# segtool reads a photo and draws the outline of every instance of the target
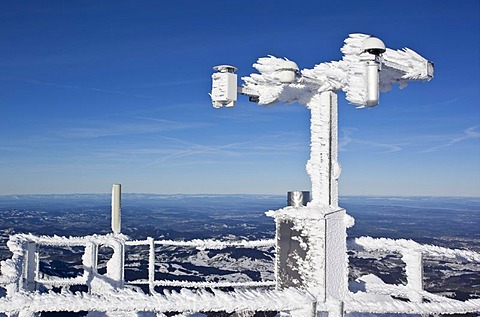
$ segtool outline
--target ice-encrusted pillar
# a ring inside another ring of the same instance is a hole
[[[114,251],[111,258],[107,263],[107,271],[106,276],[110,279],[113,286],[117,288],[122,288],[124,285],[124,275],[125,253],[125,241],[122,239],[112,239],[109,244]]]
[[[149,237],[148,236],[147,240],[149,244],[149,257],[148,268],[148,272],[149,290],[151,294],[153,294],[155,290],[154,288],[155,286],[154,282],[155,278],[155,243],[153,238]]]
[[[405,268],[407,279],[407,288],[411,290],[409,298],[412,302],[423,303],[423,298],[422,294],[423,290],[423,274],[424,276],[423,267],[423,255],[421,251],[417,250],[411,250],[409,251],[403,252],[402,259],[405,263],[406,267]]]
[[[310,158],[307,164],[306,169],[311,181],[311,195],[312,199],[311,204],[319,206],[338,206],[338,179],[340,172],[340,166],[338,163],[338,117],[337,94],[331,91],[327,91],[313,96],[307,104],[307,108],[311,111],[311,120],[310,124],[311,132],[311,149]]]
[[[277,252],[276,257],[276,279],[278,288],[294,287],[305,288],[316,297],[319,302],[336,302],[340,308],[347,292],[348,272],[346,241],[346,230],[348,218],[344,209],[338,207],[338,179],[340,172],[340,165],[338,164],[337,99],[336,93],[328,91],[312,96],[307,105],[311,112],[311,154],[306,168],[312,184],[312,201],[304,207],[287,207],[280,210],[268,212],[267,215],[273,216],[276,221]],[[339,309],[335,316],[342,316],[342,308]]]
[[[105,238],[87,246],[83,261],[84,266],[91,271],[86,274],[87,280],[87,284],[90,288],[91,294],[100,294],[117,289],[124,288],[125,241],[124,236],[118,235],[116,236],[110,235]],[[102,275],[97,272],[96,262],[98,258],[98,248],[103,247],[101,246],[113,249],[111,257],[106,264],[106,273]]]
[[[36,243],[32,241],[28,241],[25,245],[25,254],[23,283],[23,289],[32,292],[36,291],[36,285],[35,278],[38,259],[37,258],[37,247]]]

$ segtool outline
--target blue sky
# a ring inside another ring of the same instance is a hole
[[[411,195],[480,196],[480,102],[479,1],[270,1],[182,1],[0,1],[0,194],[57,193],[101,193],[109,191],[112,183],[122,183],[124,192],[161,193],[264,193],[283,194],[289,190],[308,190],[310,186],[304,167],[309,155],[309,112],[300,105],[278,105],[266,108],[256,105],[241,97],[235,108],[218,110],[211,107],[209,96],[212,66],[225,63],[237,66],[240,77],[255,72],[251,65],[259,58],[269,54],[294,60],[302,68],[311,68],[318,63],[341,59],[340,47],[350,32],[378,35],[391,49],[409,47],[435,63],[435,79],[427,83],[412,83],[405,89],[382,94],[380,105],[374,109],[358,110],[339,95],[341,161],[340,195]]]

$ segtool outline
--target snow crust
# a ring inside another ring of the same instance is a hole
[[[8,312],[29,311],[70,311],[74,312],[83,311],[114,312],[128,311],[143,312],[189,311],[193,312],[204,311],[225,311],[229,312],[242,311],[274,311],[278,309],[289,311],[304,311],[313,307],[314,299],[302,290],[288,289],[280,291],[272,290],[237,290],[230,292],[225,292],[217,290],[208,291],[183,289],[179,292],[166,291],[162,294],[157,293],[149,295],[127,288],[121,290],[95,295],[84,293],[73,293],[66,291],[60,294],[50,293],[43,294],[22,292],[13,297],[0,298],[0,311]]]

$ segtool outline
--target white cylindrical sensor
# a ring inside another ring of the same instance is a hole
[[[119,234],[121,231],[121,185],[119,184],[114,184],[112,188],[112,206],[111,223],[111,227],[114,234]]]
[[[296,78],[296,74],[294,70],[283,70],[279,72],[278,77],[281,83],[285,84],[289,84],[294,82]]]
[[[367,92],[366,101],[366,106],[371,107],[378,105],[379,101],[379,66],[378,62],[374,61],[366,61]]]
[[[289,84],[293,83],[296,79],[296,74],[299,70],[298,66],[295,62],[287,60],[283,60],[278,69],[276,69],[277,75],[277,79],[283,84]]]

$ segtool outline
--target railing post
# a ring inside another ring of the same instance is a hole
[[[423,292],[423,255],[421,251],[415,250],[405,250],[401,259],[405,262],[406,266],[405,268],[407,280],[407,287],[413,291],[411,297],[410,295],[410,300],[414,302],[420,303],[423,301],[423,297],[421,293]]]
[[[119,239],[115,241],[111,241],[111,247],[113,248],[114,252],[111,259],[107,263],[107,271],[106,276],[112,280],[112,285],[116,288],[123,288],[124,284],[124,273],[125,251],[125,243]]]
[[[28,241],[26,244],[25,252],[24,273],[24,277],[23,288],[28,291],[33,292],[36,290],[36,285],[35,278],[37,265],[36,263],[37,257],[36,255],[37,247],[36,243],[32,241]]]
[[[97,272],[98,249],[98,245],[95,242],[90,242],[86,244],[84,254],[82,258],[82,263],[84,267],[84,276],[86,279],[86,284],[90,293],[92,292],[92,287],[91,283],[95,277],[95,275]]]
[[[148,269],[149,289],[150,293],[154,293],[155,269],[155,248],[154,239],[150,237],[147,238],[147,239],[149,243],[149,264]]]

